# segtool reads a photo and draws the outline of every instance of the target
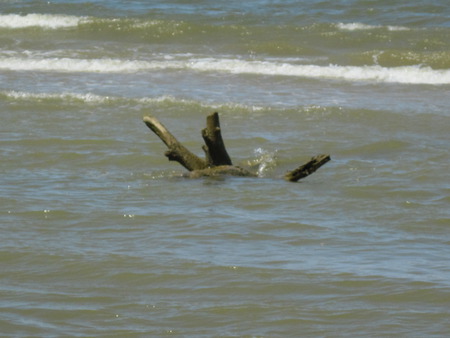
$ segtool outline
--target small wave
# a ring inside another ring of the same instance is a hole
[[[38,93],[18,91],[0,91],[0,98],[3,97],[8,100],[40,102],[61,102],[78,104],[76,103],[89,104],[106,104],[104,105],[113,104],[115,105],[120,104],[122,105],[127,104],[133,105],[138,104],[152,105],[150,104],[162,104],[169,103],[174,104],[197,105],[201,105],[201,103],[196,101],[177,98],[169,95],[154,97],[131,98],[116,96],[105,96],[92,93],[73,93],[69,92],[55,93]]]
[[[389,25],[387,26],[375,25],[371,25],[355,22],[351,23],[337,23],[336,26],[338,29],[348,31],[368,30],[379,29],[386,29],[390,31],[406,31],[410,30],[409,28],[401,26],[393,26]]]
[[[5,15],[0,15],[0,28],[7,29],[15,29],[38,28],[48,30],[52,30],[72,28],[78,28],[83,31],[94,32],[101,32],[108,31],[116,33],[120,33],[129,32],[133,34],[137,32],[144,32],[149,31],[151,35],[158,36],[156,37],[165,35],[172,36],[182,33],[185,26],[184,22],[157,20],[151,20],[135,18],[104,18],[85,16],[81,16],[46,14],[29,14],[25,15],[13,14],[7,14]]]
[[[91,93],[72,93],[68,92],[56,93],[38,93],[18,91],[0,91],[0,99],[3,98],[7,100],[39,102],[49,102],[49,101],[71,103],[93,104],[134,105],[138,104],[149,105],[163,105],[167,104],[174,105],[181,105],[207,108],[208,110],[231,111],[250,111],[252,112],[264,110],[264,107],[231,102],[226,102],[218,103],[197,101],[183,98],[179,98],[169,95],[165,95],[154,97],[149,97],[131,98],[116,96],[104,96]]]
[[[19,14],[8,14],[6,15],[0,15],[0,28],[18,29],[25,28],[34,27],[38,27],[46,29],[56,29],[61,28],[76,27],[85,18],[81,17],[62,15],[40,14],[17,15]]]
[[[348,66],[330,65],[326,66],[314,65],[301,65],[282,63],[259,61],[227,60],[198,60],[187,65],[192,69],[206,71],[222,71],[237,74],[251,74],[281,76],[295,76],[297,77],[333,79],[351,81],[364,81],[386,83],[421,84],[450,84],[450,70],[434,70],[430,67],[411,66],[407,66],[387,68],[378,65],[368,66]]]
[[[142,70],[149,70],[161,68],[167,68],[167,65],[159,62],[150,62],[134,60],[106,59],[84,59],[62,58],[46,58],[42,59],[34,58],[16,58],[4,58],[0,59],[0,69],[5,69],[19,71],[47,71],[70,72],[87,72],[110,73],[119,73],[134,72]]]
[[[321,79],[332,79],[348,81],[361,81],[381,83],[426,84],[440,85],[445,84],[450,84],[450,70],[443,69],[437,70],[427,67],[418,66],[384,67],[378,65],[366,66],[350,66],[328,65],[329,66],[295,64],[282,62],[252,61],[237,59],[222,59],[206,58],[183,60],[170,59],[166,60],[143,61],[137,60],[103,59],[46,58],[42,59],[28,58],[0,58],[0,68],[15,71],[89,72],[98,73],[131,73],[141,71],[168,70],[185,70],[201,72],[219,72],[235,74],[246,74],[272,76],[290,76]]]

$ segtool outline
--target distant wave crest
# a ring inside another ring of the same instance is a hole
[[[19,14],[8,14],[6,15],[0,15],[0,28],[18,29],[25,28],[34,27],[38,27],[48,29],[56,29],[61,28],[76,27],[85,18],[76,16],[62,15],[40,14],[17,15]]]
[[[171,28],[174,29],[183,22],[166,22],[158,20],[149,20],[133,18],[105,18],[78,16],[51,14],[36,14],[23,15],[17,14],[8,14],[0,15],[0,28],[19,29],[33,27],[39,27],[45,29],[52,29],[76,27],[80,25],[93,25],[96,27],[103,25],[105,29],[122,31],[132,29],[145,29],[160,25],[168,25],[167,29]],[[411,29],[403,26],[387,25],[373,25],[356,22],[345,23],[341,22],[332,25],[342,31],[357,31],[362,30],[385,29],[392,31],[407,31]],[[213,27],[208,28],[213,29]]]
[[[13,14],[8,14],[4,15],[0,15],[0,28],[7,29],[16,29],[37,28],[53,30],[72,28],[81,28],[85,30],[100,31],[107,30],[113,32],[121,32],[128,31],[135,32],[141,30],[145,31],[147,29],[156,27],[161,31],[164,27],[171,31],[175,29],[182,24],[178,22],[155,20],[150,20],[134,18],[104,18],[84,16],[79,16],[51,14],[29,14],[25,15]]]

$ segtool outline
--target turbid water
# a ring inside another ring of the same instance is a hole
[[[450,6],[447,0],[421,1],[218,1],[23,1],[10,0],[0,2],[0,335],[6,337],[146,337],[167,335],[189,337],[296,337],[300,336],[445,337],[450,334],[450,176],[449,172],[450,118]],[[226,146],[235,164],[253,168],[261,178],[183,179],[183,167],[164,158],[165,145],[141,122],[144,115],[155,115],[191,150],[202,156],[200,130],[204,127],[206,114],[219,111]],[[299,183],[287,183],[279,177],[319,153],[330,153],[332,161]]]

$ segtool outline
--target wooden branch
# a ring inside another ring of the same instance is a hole
[[[312,157],[311,160],[296,169],[289,172],[284,176],[285,179],[292,182],[296,182],[301,179],[313,173],[323,165],[330,161],[330,155],[317,155],[319,156]]]
[[[207,116],[206,128],[202,130],[202,136],[205,142],[206,146],[203,147],[204,152],[205,151],[208,164],[212,167],[219,166],[228,165],[232,165],[232,162],[229,156],[225,147],[221,133],[220,123],[219,120],[219,116],[217,112],[216,112]]]
[[[147,116],[143,118],[144,123],[165,143],[169,150],[164,154],[169,160],[178,162],[188,170],[191,171],[204,169],[209,166],[206,161],[200,158],[191,152],[186,148],[166,129],[164,125],[159,122],[155,117]]]

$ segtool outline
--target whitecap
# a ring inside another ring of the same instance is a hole
[[[5,15],[0,15],[0,28],[18,29],[23,28],[35,27],[39,27],[47,29],[55,29],[62,28],[75,27],[85,18],[76,16],[62,15],[40,14],[29,14],[25,15],[11,14]]]
[[[390,25],[386,26],[378,25],[373,25],[365,24],[357,22],[353,22],[351,23],[337,23],[336,26],[338,29],[346,31],[370,30],[375,29],[380,29],[384,28],[390,31],[405,31],[409,30],[409,28],[401,26],[394,26]]]

